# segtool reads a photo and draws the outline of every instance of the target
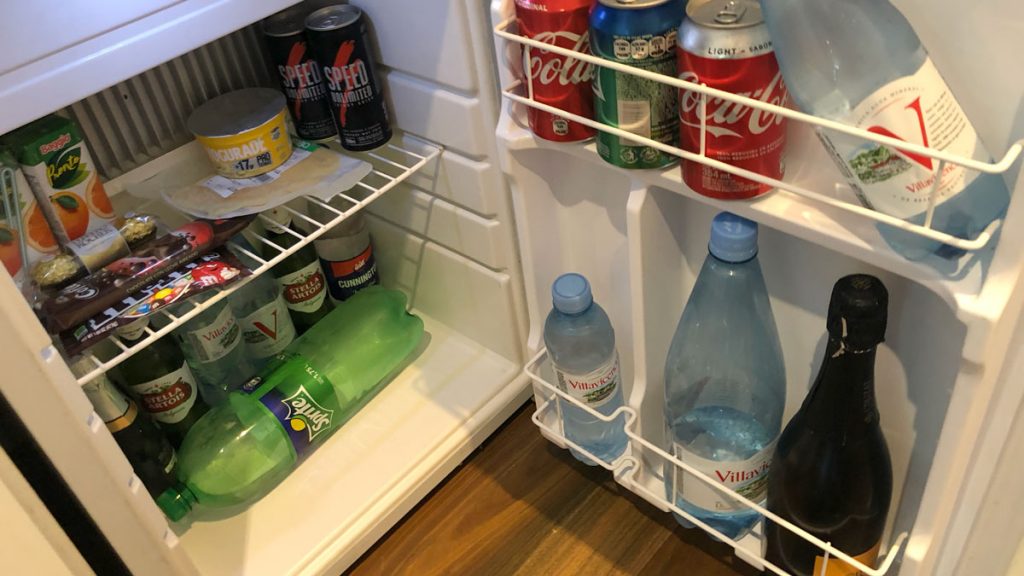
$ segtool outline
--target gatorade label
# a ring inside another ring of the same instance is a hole
[[[279,354],[261,373],[244,384],[241,391],[257,398],[280,423],[287,434],[295,450],[298,459],[302,459],[312,449],[332,433],[342,412],[341,406],[345,404],[344,399],[338,398],[332,384],[299,354]]]
[[[373,254],[372,245],[368,245],[361,253],[350,259],[338,261],[331,261],[321,258],[321,263],[327,278],[327,284],[332,298],[338,301],[344,301],[360,290],[369,286],[379,284],[379,278],[376,263]]]

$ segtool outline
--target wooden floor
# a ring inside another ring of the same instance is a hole
[[[683,574],[696,576],[751,575],[759,573],[733,556],[730,548],[715,542],[699,531],[682,529],[674,520],[616,484],[605,469],[587,467],[544,439],[530,421],[531,401],[411,513],[348,571],[352,576],[401,575],[588,575],[624,574],[657,575]]]

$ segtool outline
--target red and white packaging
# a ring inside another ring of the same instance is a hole
[[[679,79],[784,107],[789,99],[758,4],[752,0],[739,0],[724,7],[713,3],[690,3],[678,36],[677,55]],[[781,179],[784,173],[784,157],[786,138],[786,120],[782,116],[719,98],[708,97],[706,109],[707,123],[706,156],[771,178]],[[748,199],[768,192],[771,187],[695,162],[683,160],[681,177],[691,189],[703,195],[720,199]],[[680,90],[680,140],[682,149],[696,153],[700,152],[701,114],[701,93],[689,90]],[[744,9],[736,11],[736,3]]]
[[[531,47],[528,60],[525,46],[523,52],[523,74],[532,76],[534,100],[589,119],[595,118],[592,86],[594,68],[592,64]],[[540,42],[588,54],[590,53],[588,16],[594,0],[515,0],[515,8],[520,35]],[[564,142],[585,140],[595,135],[595,130],[557,115],[541,111],[531,107],[528,111],[529,126],[536,135],[547,140]]]

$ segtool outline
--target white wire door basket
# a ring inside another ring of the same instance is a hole
[[[994,236],[1002,220],[996,219],[974,238],[962,238],[932,228],[934,211],[939,194],[941,179],[935,177],[930,190],[924,224],[920,225],[781,180],[721,162],[706,155],[708,101],[722,100],[746,106],[821,129],[825,129],[936,160],[933,174],[942,174],[947,164],[957,165],[973,171],[991,174],[1003,174],[1014,164],[1024,148],[1021,142],[1014,143],[998,161],[984,162],[934,148],[911,143],[769,103],[626,65],[521,36],[516,30],[516,19],[512,17],[501,22],[494,29],[495,35],[512,44],[521,46],[524,53],[521,63],[526,68],[519,79],[502,88],[503,97],[513,102],[552,114],[689,161],[699,163],[721,171],[775,188],[786,190],[807,199],[838,208],[859,217],[869,219],[961,250],[972,251],[984,248]],[[531,50],[545,51],[700,94],[700,144],[696,153],[659,142],[637,134],[601,123],[535,100]],[[842,188],[846,183],[836,183]]]
[[[738,540],[728,537],[670,501],[666,496],[661,477],[649,470],[645,471],[638,454],[653,455],[655,468],[663,470],[666,465],[673,465],[677,471],[685,471],[711,488],[753,510],[820,550],[823,560],[821,574],[827,574],[829,563],[844,562],[866,576],[883,576],[888,573],[908,535],[905,531],[895,537],[885,554],[880,554],[878,567],[865,565],[849,554],[820,539],[745,497],[640,436],[637,411],[629,406],[622,406],[607,416],[600,413],[564,392],[542,375],[542,368],[549,362],[547,350],[543,349],[527,363],[524,371],[534,382],[536,407],[532,420],[545,436],[561,447],[570,448],[613,473],[617,482],[664,512],[672,512],[684,518],[715,538],[733,547],[737,556],[756,567],[781,576],[793,576],[763,557],[764,536],[757,535],[759,550],[753,551]],[[622,415],[629,447],[613,462],[605,461],[567,438],[562,427],[562,402],[568,403],[610,426]],[[652,488],[651,477],[657,480],[657,488]]]

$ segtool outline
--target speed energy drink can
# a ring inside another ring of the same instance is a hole
[[[272,15],[263,21],[262,26],[265,40],[278,73],[280,85],[287,99],[287,103],[297,135],[304,140],[319,141],[332,138],[337,132],[330,110],[328,96],[320,67],[316,63],[308,47],[304,32],[305,19],[308,12],[303,6],[296,6]]]
[[[683,0],[599,0],[590,15],[591,50],[595,56],[671,77],[676,77],[676,59],[675,50],[678,26],[684,14]],[[598,66],[594,81],[595,115],[598,121],[671,146],[678,146],[678,90],[672,86]],[[639,145],[634,141],[599,131],[597,138],[597,149],[603,159],[620,167],[634,169],[657,168],[673,163],[677,158],[651,147]]]
[[[347,150],[358,151],[374,149],[384,144],[393,136],[390,121],[379,74],[376,68],[368,34],[366,17],[359,8],[348,5],[336,5],[319,9],[308,16],[305,22],[306,34],[315,59],[322,69],[330,96],[332,113],[336,122],[341,145]]]

